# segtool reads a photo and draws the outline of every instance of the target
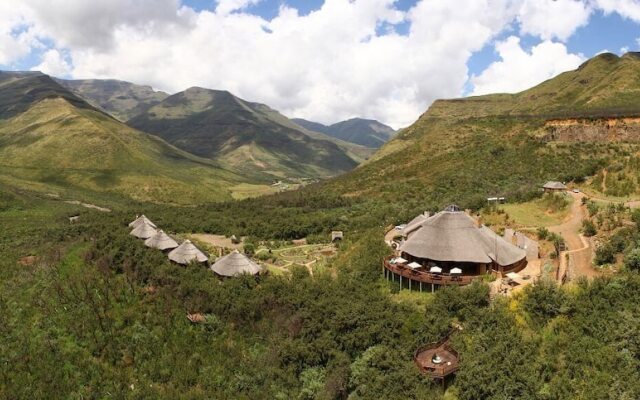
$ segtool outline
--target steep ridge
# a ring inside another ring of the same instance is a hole
[[[182,149],[198,156],[215,160],[235,171],[252,176],[258,179],[325,177],[342,173],[354,169],[363,158],[363,149],[301,128],[276,111],[263,104],[249,102],[238,98],[228,92],[194,87],[171,96],[127,122],[130,126],[155,135]]]
[[[564,73],[535,87],[517,94],[501,94],[437,101],[412,125],[386,144],[370,161],[353,172],[328,183],[323,189],[353,196],[414,199],[421,198],[441,204],[451,201],[466,202],[465,205],[481,206],[490,197],[499,194],[516,199],[531,196],[545,180],[580,181],[611,165],[636,176],[640,174],[631,167],[639,162],[638,142],[635,138],[635,117],[640,115],[640,58],[636,52],[620,57],[610,54],[599,55],[581,65],[577,70]],[[612,140],[611,129],[588,127],[601,118],[627,120],[626,127]],[[554,121],[572,120],[591,121],[568,129],[554,125]],[[638,191],[638,185],[625,185],[627,191]]]
[[[295,118],[291,120],[301,126],[307,129],[323,133],[338,139],[372,148],[379,148],[391,138],[395,133],[394,129],[375,120],[356,118],[351,119],[333,124],[329,126],[299,118]]]
[[[54,79],[60,84],[91,104],[103,110],[122,121],[126,121],[134,116],[159,103],[170,95],[161,91],[155,91],[151,87],[118,80],[106,80],[96,79],[76,80]]]

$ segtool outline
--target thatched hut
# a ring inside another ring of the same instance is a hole
[[[154,226],[150,225],[145,222],[137,225],[130,233],[132,235],[138,238],[143,239],[147,239],[155,235],[157,232]]]
[[[520,269],[526,265],[526,253],[521,249],[509,243],[485,226],[480,226],[472,217],[456,208],[448,208],[426,219],[408,232],[406,240],[399,249],[405,259],[416,262],[425,266],[435,264],[446,269],[457,268],[462,269],[464,275],[480,275],[492,269],[502,272]]]
[[[562,192],[567,190],[567,189],[566,185],[561,182],[553,181],[549,181],[543,185],[543,189],[545,193],[554,192]]]
[[[196,261],[200,263],[204,263],[208,261],[208,257],[202,252],[194,245],[188,239],[179,246],[173,250],[168,254],[168,258],[176,263],[186,265],[194,261]]]
[[[222,277],[232,277],[244,274],[255,275],[259,274],[262,270],[261,266],[254,262],[245,255],[235,250],[229,254],[218,259],[211,267],[212,271]]]
[[[168,235],[162,230],[158,230],[155,235],[145,240],[145,245],[149,247],[158,249],[163,251],[168,250],[174,249],[178,247],[178,243],[172,238]]]
[[[144,215],[140,215],[142,216],[137,216],[136,219],[129,224],[129,227],[135,228],[139,226],[140,224],[145,223],[151,226],[152,227],[157,229],[157,226],[150,220]]]

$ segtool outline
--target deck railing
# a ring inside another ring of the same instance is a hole
[[[425,372],[432,376],[432,377],[442,379],[449,375],[458,371],[459,369],[459,360],[458,362],[459,354],[449,344],[450,336],[457,330],[452,329],[444,338],[437,342],[433,342],[419,347],[414,353],[414,360],[421,371]],[[424,366],[419,361],[419,355],[426,351],[437,349],[440,348],[452,354],[455,358],[455,360],[449,364],[445,364],[430,366]]]
[[[391,263],[389,259],[384,259],[384,267],[393,273],[413,281],[438,285],[467,285],[476,280],[480,279],[480,276],[471,276],[442,273],[433,273],[426,271],[414,270],[402,264]]]

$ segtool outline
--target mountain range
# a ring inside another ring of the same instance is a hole
[[[214,160],[234,171],[257,180],[314,177],[327,177],[346,172],[356,167],[361,161],[373,152],[369,149],[329,137],[321,133],[309,131],[295,124],[278,112],[263,104],[243,100],[226,91],[214,90],[194,87],[168,97],[126,122],[132,127],[158,136],[175,146],[198,156]]]
[[[72,80],[56,79],[56,81],[87,102],[135,128],[157,136],[178,147],[193,154],[220,162],[232,170],[242,174],[250,180],[264,182],[273,180],[307,178],[322,178],[337,175],[350,170],[369,157],[393,132],[391,128],[372,120],[355,119],[327,127],[318,124],[319,129],[309,129],[306,123],[295,123],[266,105],[243,100],[226,91],[205,89],[194,87],[170,96],[163,92],[154,90],[150,87],[117,80]]]
[[[323,133],[329,136],[348,142],[372,148],[379,148],[392,138],[395,133],[394,129],[375,120],[355,118],[329,125],[314,122],[299,118],[295,118],[291,120],[301,126],[309,130]]]
[[[231,199],[233,187],[245,179],[211,162],[178,149],[155,137],[133,129],[74,95],[48,76],[40,73],[17,73],[1,72],[0,80],[0,180],[7,184],[53,194],[98,193],[147,201],[189,203]]]

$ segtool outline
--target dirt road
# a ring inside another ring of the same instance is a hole
[[[560,259],[560,278],[570,267],[569,276],[573,280],[581,276],[589,278],[597,277],[601,273],[592,266],[592,250],[589,241],[584,237],[580,233],[582,222],[586,217],[586,213],[585,208],[582,204],[582,198],[586,196],[581,193],[567,192],[573,199],[570,213],[563,223],[549,228],[550,231],[561,235],[565,240],[568,250],[561,252]],[[569,255],[570,260],[567,266],[567,255]]]

